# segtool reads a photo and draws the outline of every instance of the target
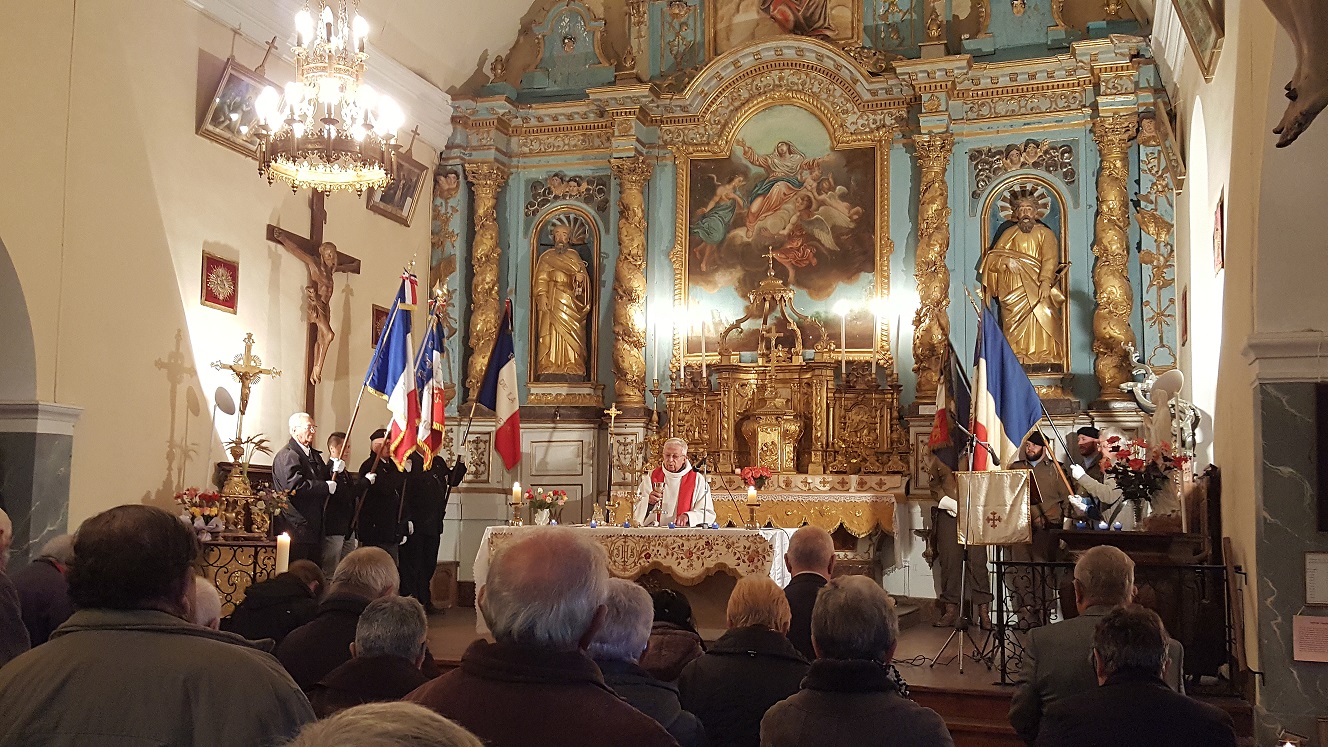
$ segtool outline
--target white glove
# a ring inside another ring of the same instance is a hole
[[[376,473],[366,473],[365,478],[371,485],[375,484],[376,478]]]
[[[1082,513],[1087,513],[1089,509],[1089,501],[1085,497],[1077,495],[1072,495],[1069,499],[1072,505]]]
[[[1071,464],[1070,467],[1071,474],[1076,481],[1081,480],[1087,475],[1086,470],[1081,466],[1077,464]]]
[[[413,467],[413,461],[408,460],[405,464],[403,471],[406,472],[411,472]]]
[[[946,512],[953,517],[957,517],[957,510],[958,508],[957,501],[953,498],[949,496],[943,496],[938,503],[938,508]]]
[[[330,462],[331,472],[336,473],[345,472],[345,464],[344,460],[337,458],[333,458]]]
[[[336,480],[330,480],[326,482],[329,488],[329,494],[335,494],[338,486]]]
[[[413,535],[414,528],[413,521],[407,520],[407,536]]]
[[[399,541],[398,545],[404,545],[407,541],[408,537],[402,537]]]

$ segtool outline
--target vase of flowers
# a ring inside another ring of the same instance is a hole
[[[1174,453],[1170,443],[1164,442],[1153,446],[1143,439],[1124,439],[1119,436],[1108,437],[1106,450],[1111,463],[1103,472],[1112,476],[1124,499],[1131,502],[1137,524],[1142,518],[1144,503],[1152,504],[1153,496],[1168,486],[1171,481],[1171,472],[1181,467],[1188,461],[1187,457]]]
[[[561,516],[561,511],[567,500],[567,491],[559,489],[553,489],[533,488],[526,491],[526,503],[531,507],[533,524],[541,526],[549,524],[551,520],[555,519],[554,512]]]
[[[739,475],[746,485],[755,486],[758,490],[763,489],[768,479],[772,476],[772,472],[768,467],[760,466],[747,466],[740,469]]]
[[[218,535],[226,528],[222,518],[222,505],[220,493],[208,492],[191,487],[175,494],[174,499],[181,509],[180,519],[187,525],[193,528],[201,541],[210,541],[214,535]]]

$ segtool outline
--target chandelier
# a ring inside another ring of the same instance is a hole
[[[299,41],[295,48],[296,80],[285,85],[284,94],[268,85],[254,102],[259,122],[259,172],[270,184],[279,179],[290,184],[293,192],[306,186],[324,193],[350,189],[361,195],[366,188],[384,188],[395,174],[397,151],[396,134],[405,117],[398,103],[363,83],[368,24],[355,10],[359,0],[321,0],[321,10],[316,19],[307,6],[294,16]]]

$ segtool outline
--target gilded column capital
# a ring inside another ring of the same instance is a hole
[[[1137,112],[1104,116],[1093,119],[1092,132],[1094,140],[1104,161],[1109,158],[1123,157],[1128,150],[1130,142],[1137,134],[1139,125]]]
[[[949,339],[949,321],[948,316],[950,275],[946,261],[950,240],[949,219],[951,214],[946,175],[954,143],[954,136],[947,133],[914,136],[913,142],[921,173],[918,208],[918,243],[915,262],[915,280],[920,302],[914,318],[913,350],[915,363],[913,369],[917,376],[916,401],[921,401],[936,392]]]
[[[472,205],[474,230],[471,251],[472,275],[471,308],[468,340],[470,352],[466,381],[467,396],[472,401],[478,397],[497,333],[499,318],[498,284],[500,257],[496,196],[510,174],[505,167],[493,162],[474,162],[465,164],[465,173],[473,191]]]
[[[1093,317],[1093,350],[1096,355],[1095,370],[1102,400],[1125,400],[1128,395],[1120,389],[1121,384],[1133,380],[1131,359],[1125,347],[1137,345],[1131,322],[1133,310],[1133,291],[1129,277],[1129,166],[1128,162],[1129,144],[1138,131],[1137,113],[1099,117],[1092,124],[1093,137],[1099,149],[1101,165],[1097,181],[1098,210],[1092,251],[1096,259],[1093,270],[1096,307]]]
[[[619,254],[615,270],[613,290],[614,297],[613,320],[614,342],[612,354],[615,378],[614,388],[617,404],[629,406],[645,406],[645,357],[644,305],[646,294],[646,216],[644,202],[644,188],[652,173],[653,165],[649,159],[638,155],[611,159],[612,173],[619,184],[618,217]]]

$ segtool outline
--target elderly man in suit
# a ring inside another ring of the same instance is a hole
[[[1097,622],[1093,640],[1092,659],[1098,687],[1062,700],[1047,710],[1037,743],[1041,747],[1105,747],[1125,744],[1134,747],[1235,747],[1236,741],[1231,717],[1222,710],[1172,691],[1161,678],[1167,664],[1167,635],[1157,613],[1132,605],[1113,610]],[[1119,718],[1085,718],[1090,714],[1119,714]]]
[[[1119,549],[1111,546],[1097,546],[1082,554],[1075,565],[1073,584],[1078,617],[1030,630],[1008,718],[1019,737],[1031,746],[1037,740],[1043,713],[1054,703],[1097,687],[1097,676],[1090,661],[1094,632],[1097,625],[1112,609],[1131,602],[1134,594],[1134,562]],[[1171,689],[1183,692],[1182,677],[1183,648],[1178,641],[1167,639],[1169,663],[1163,678]]]
[[[344,463],[337,459],[330,465],[322,459],[321,452],[312,448],[317,425],[309,414],[300,412],[289,417],[290,441],[273,457],[273,485],[277,490],[290,491],[289,504],[278,517],[278,531],[291,533],[290,560],[306,559],[318,563],[322,556],[323,516],[327,501],[339,489],[332,473],[344,471]]]
[[[785,564],[793,578],[783,590],[790,606],[791,618],[787,638],[809,662],[817,658],[812,646],[811,631],[811,620],[818,593],[832,579],[835,556],[835,551],[832,537],[826,530],[806,524],[794,532],[784,558]]]

